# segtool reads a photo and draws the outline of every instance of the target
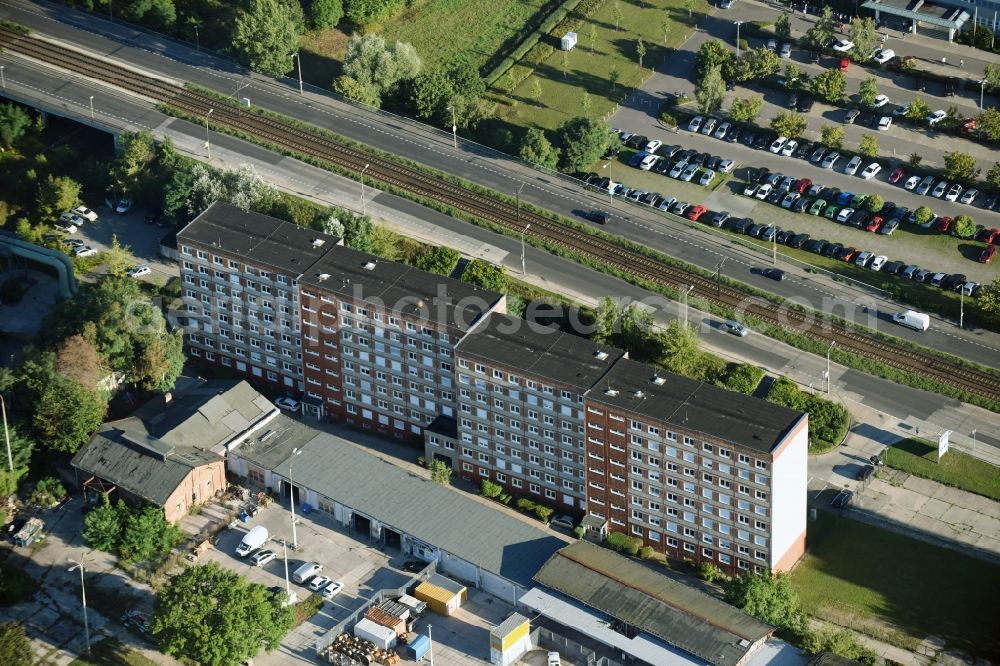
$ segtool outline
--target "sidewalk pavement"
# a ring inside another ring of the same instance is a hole
[[[914,653],[855,631],[854,636],[862,645],[872,650],[886,661],[905,666],[927,666],[932,663],[933,659],[927,656]],[[811,617],[809,621],[812,628],[817,630],[836,631],[843,628],[838,625]]]

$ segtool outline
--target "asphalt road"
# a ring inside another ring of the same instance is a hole
[[[607,199],[581,190],[575,182],[558,175],[536,171],[473,144],[463,143],[458,152],[451,148],[449,135],[401,118],[362,110],[322,95],[298,95],[297,82],[288,81],[277,84],[268,79],[247,76],[235,65],[166,41],[59,6],[15,0],[0,2],[0,17],[26,24],[40,32],[175,80],[189,80],[231,95],[243,84],[239,94],[256,104],[336,131],[379,148],[420,161],[500,191],[512,192],[523,182],[522,199],[571,216],[588,209],[607,206]],[[896,311],[900,306],[882,302],[867,289],[849,286],[790,267],[791,279],[779,285],[749,273],[765,263],[760,254],[722,242],[699,227],[668,219],[647,209],[615,202],[615,230],[622,235],[713,271],[722,257],[727,257],[722,274],[767,288],[816,308],[840,307],[850,315],[864,316],[857,304],[866,302],[883,311]],[[55,104],[67,106],[66,112],[87,119],[89,95],[94,93],[97,123],[110,122],[136,127],[158,127],[164,119],[147,105],[129,101],[125,96],[88,82],[45,73],[3,54],[9,84],[30,86],[36,94],[52,97]],[[1000,336],[980,331],[958,331],[942,320],[923,336],[895,326],[891,329],[894,334],[983,363],[994,364],[1000,347]],[[116,37],[112,42],[96,32],[106,30]],[[126,44],[139,39],[143,49]],[[213,134],[213,144],[221,139]]]

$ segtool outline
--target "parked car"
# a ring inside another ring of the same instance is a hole
[[[833,50],[840,52],[848,52],[854,48],[854,43],[846,39],[835,38],[829,45]]]
[[[881,108],[887,105],[891,100],[884,94],[880,94],[876,96],[872,105],[872,108],[877,109]]]
[[[886,131],[891,128],[893,121],[892,117],[888,116],[881,116],[878,121],[877,128],[880,131]]]
[[[841,155],[835,151],[826,155],[822,160],[821,167],[828,169],[832,168],[839,159]]]
[[[132,203],[131,199],[127,197],[124,197],[120,199],[115,208],[116,213],[120,214],[124,214],[128,212],[132,207]]]
[[[262,567],[276,558],[276,553],[271,550],[260,550],[251,557],[251,562],[257,567]]]
[[[898,218],[894,218],[889,220],[885,222],[879,230],[878,233],[882,235],[891,235],[898,227],[900,222]]]
[[[880,49],[873,58],[876,63],[881,64],[885,64],[895,56],[895,52],[891,49]]]
[[[873,258],[868,268],[873,271],[880,271],[887,261],[887,257],[884,255],[879,255]]]
[[[927,116],[926,119],[929,125],[934,126],[943,120],[947,117],[947,113],[943,110],[937,110]]]
[[[550,522],[550,526],[562,528],[568,530],[573,530],[577,523],[569,516],[565,514],[558,514],[552,518]]]
[[[127,272],[130,277],[136,278],[150,275],[152,272],[148,265],[143,264],[134,267]]]
[[[645,152],[649,154],[654,154],[663,144],[663,142],[659,140],[654,139],[649,141],[648,141],[644,148]]]
[[[85,206],[81,205],[73,209],[73,213],[86,220],[90,222],[96,222],[98,219],[98,214]]]
[[[814,97],[809,94],[803,94],[800,98],[796,106],[796,110],[801,113],[810,113],[814,105]]]
[[[715,118],[708,117],[705,121],[702,126],[700,133],[704,135],[710,135],[716,126],[718,122]]]
[[[95,256],[98,254],[97,250],[91,246],[87,245],[79,246],[74,248],[72,253],[74,257],[81,258]]]
[[[716,139],[724,139],[727,133],[732,126],[729,122],[722,122],[716,129],[713,135]]]
[[[827,153],[827,149],[821,146],[816,148],[810,156],[809,160],[812,162],[817,163],[821,162]]]
[[[331,578],[324,575],[320,575],[313,578],[309,583],[309,588],[315,591],[319,591],[326,587],[329,583],[333,582]]]
[[[902,168],[896,167],[890,174],[887,179],[890,184],[895,184],[904,177],[905,174]]]
[[[914,175],[910,177],[904,182],[903,186],[905,190],[911,191],[917,188],[921,181],[919,176]]]
[[[328,584],[322,591],[322,595],[327,599],[332,599],[338,595],[344,588],[344,583],[341,581],[335,581]]]
[[[779,57],[786,58],[790,58],[791,54],[791,44],[786,42],[781,44],[779,51]]]
[[[75,233],[78,229],[76,225],[68,223],[60,222],[56,222],[53,226],[56,230],[65,233],[70,234]]]
[[[931,190],[933,186],[934,180],[933,176],[928,175],[923,178],[920,182],[916,189],[916,193],[919,195],[925,195]]]
[[[723,324],[723,329],[728,332],[740,337],[744,337],[749,334],[749,329],[741,323],[735,320],[726,320]]]
[[[931,196],[938,198],[942,197],[946,192],[949,185],[947,181],[941,179],[937,184],[931,193]]]
[[[980,263],[986,264],[990,263],[993,259],[997,251],[997,245],[990,244],[982,251],[978,259]]]
[[[878,163],[871,163],[861,172],[860,176],[865,180],[869,180],[876,176],[880,172],[882,168]]]
[[[793,139],[786,142],[784,146],[781,148],[780,153],[783,156],[791,156],[797,147],[799,143]]]
[[[688,210],[685,216],[694,221],[698,221],[701,216],[707,211],[707,207],[700,205],[695,205]]]
[[[710,184],[716,175],[714,171],[710,169],[705,169],[699,179],[699,185],[706,186]]]
[[[778,154],[783,146],[788,140],[788,138],[783,136],[779,136],[773,140],[770,145],[769,150],[771,153]]]
[[[956,182],[949,188],[944,196],[945,200],[952,202],[957,201],[963,190],[962,186]]]
[[[844,169],[844,173],[851,175],[855,175],[860,167],[862,162],[861,157],[856,155],[848,162]]]
[[[975,188],[970,188],[964,192],[961,196],[959,200],[961,204],[971,205],[979,194],[979,190]]]
[[[853,108],[846,111],[844,118],[844,124],[854,124],[860,114],[860,110],[856,108]]]
[[[300,402],[293,398],[286,396],[282,396],[274,399],[274,404],[278,407],[285,410],[293,412],[298,412],[300,408]]]

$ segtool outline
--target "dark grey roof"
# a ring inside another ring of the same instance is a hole
[[[413,316],[418,315],[431,322],[451,326],[464,331],[485,312],[493,308],[502,297],[499,293],[477,287],[458,280],[423,271],[398,262],[383,260],[373,255],[344,247],[339,247],[318,261],[299,279],[303,285],[311,285],[323,291],[378,305],[392,312]]]
[[[591,401],[619,409],[628,410],[683,430],[692,431],[756,451],[769,452],[804,417],[804,413],[763,400],[694,380],[628,359],[621,359],[587,395]]]
[[[407,533],[418,539],[525,587],[530,586],[531,578],[541,565],[566,542],[543,530],[478,502],[453,489],[440,485],[381,459],[334,435],[315,431],[315,437],[302,447],[302,453],[294,457],[294,483],[354,509],[394,529]],[[273,470],[287,479],[288,459]]]
[[[85,446],[73,457],[72,464],[86,473],[97,476],[155,504],[162,505],[192,468],[218,460],[225,444],[240,433],[249,430],[278,410],[244,381],[181,378],[168,403],[162,395],[146,403],[127,418],[104,424]]]
[[[440,413],[424,430],[453,439],[457,439],[457,422],[455,418]]]
[[[578,541],[557,552],[533,578],[540,584],[547,587],[711,663],[725,666],[738,663],[754,644],[772,634],[775,629],[732,606],[660,573],[645,565],[586,541]]]
[[[301,448],[316,436],[317,431],[306,424],[281,414],[279,415],[241,441],[237,446],[230,449],[234,454],[263,469],[272,470],[287,459],[295,448]]]
[[[492,314],[487,320],[480,323],[456,346],[456,352],[466,356],[472,356],[542,378],[551,382],[585,391],[595,384],[625,352],[607,345],[600,345],[578,336],[508,315]]]
[[[221,252],[240,257],[253,264],[266,265],[287,274],[298,275],[337,244],[338,238],[255,212],[247,212],[223,202],[215,202],[178,233],[178,241],[186,241],[216,248]]]

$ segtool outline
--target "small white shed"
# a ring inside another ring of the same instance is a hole
[[[386,650],[394,648],[396,644],[397,638],[396,632],[392,629],[376,623],[366,618],[361,620],[355,625],[353,634],[357,637],[366,639],[377,645],[381,649]]]
[[[561,38],[561,50],[568,51],[573,49],[577,43],[577,32],[569,32]]]

